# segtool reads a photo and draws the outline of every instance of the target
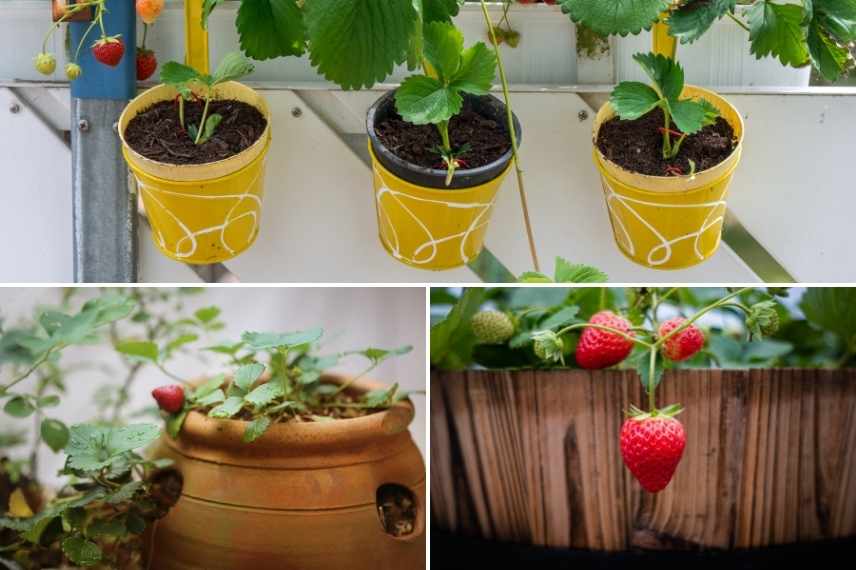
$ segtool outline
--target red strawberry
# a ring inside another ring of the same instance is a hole
[[[682,424],[668,413],[659,411],[654,414],[641,414],[627,419],[622,426],[620,436],[620,448],[624,463],[646,491],[653,493],[661,491],[669,484],[680,461],[685,447],[686,435]]]
[[[704,346],[705,340],[704,335],[700,329],[694,325],[691,325],[669,338],[663,345],[662,349],[665,356],[674,361],[683,361],[693,356]],[[662,323],[658,330],[658,334],[661,339],[680,326],[687,320],[681,317],[676,317]]]
[[[137,80],[143,81],[151,77],[157,67],[157,60],[153,51],[143,48],[138,47],[136,53],[136,72]]]
[[[93,56],[100,62],[108,66],[115,67],[122,59],[125,49],[124,43],[120,36],[115,36],[103,37],[93,43],[92,50]]]
[[[583,331],[576,349],[576,361],[582,368],[591,369],[597,369],[609,367],[622,361],[629,355],[633,347],[633,342],[615,333],[587,326]],[[617,329],[632,337],[631,324],[625,319],[606,309],[597,313],[590,318],[589,323]]]
[[[157,388],[152,391],[152,395],[158,404],[159,408],[164,411],[170,413],[176,413],[182,409],[184,402],[185,395],[182,387],[178,385],[168,385]]]

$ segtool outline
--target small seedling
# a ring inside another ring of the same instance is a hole
[[[209,115],[209,107],[216,94],[215,89],[219,84],[239,79],[253,72],[254,66],[248,59],[239,52],[233,52],[226,55],[220,63],[213,75],[201,73],[189,66],[172,61],[164,64],[161,71],[160,78],[162,82],[175,88],[178,92],[179,115],[181,127],[186,130],[196,144],[202,144],[209,140],[222,120],[222,116],[215,113]],[[198,97],[194,89],[201,92],[201,97],[205,102],[202,116],[199,124],[185,125],[184,106],[184,101]]]
[[[611,94],[610,102],[621,120],[629,120],[638,119],[658,107],[662,110],[664,117],[664,125],[660,130],[663,136],[662,155],[665,160],[673,160],[677,155],[682,144],[688,135],[698,132],[705,126],[713,124],[719,115],[718,111],[711,103],[702,99],[696,100],[680,97],[684,87],[684,71],[678,62],[659,54],[647,53],[637,53],[633,57],[651,79],[653,86],[640,82],[631,81],[619,83]],[[677,127],[678,131],[672,129],[672,122]]]
[[[465,50],[463,35],[454,25],[444,22],[433,22],[424,26],[423,68],[424,74],[410,76],[402,83],[395,96],[397,110],[404,119],[416,125],[433,124],[438,129],[442,144],[434,150],[440,155],[447,170],[446,185],[450,185],[457,167],[464,165],[460,157],[468,151],[468,145],[453,149],[449,134],[449,120],[460,112],[463,106],[463,94],[484,95],[489,92],[496,70],[496,57],[482,41]]]

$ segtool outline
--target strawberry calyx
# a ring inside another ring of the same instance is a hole
[[[112,43],[122,43],[121,34],[111,36],[103,36],[97,40],[93,43],[93,47],[106,45]]]
[[[684,408],[681,404],[677,403],[665,407],[646,412],[632,404],[625,414],[629,419],[639,421],[656,418],[673,418],[682,412]]]

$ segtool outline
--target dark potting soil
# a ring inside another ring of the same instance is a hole
[[[267,124],[266,119],[258,109],[246,103],[233,100],[217,100],[210,103],[209,114],[219,113],[223,118],[212,137],[204,143],[197,145],[180,125],[178,104],[174,101],[165,101],[157,103],[140,113],[129,122],[124,134],[126,143],[136,152],[149,159],[172,164],[202,164],[226,159],[248,148],[260,138]],[[185,125],[199,124],[205,103],[194,101],[184,103]]]
[[[652,176],[672,176],[691,173],[690,159],[694,162],[696,172],[708,169],[724,161],[732,152],[736,144],[733,128],[721,117],[716,118],[716,122],[687,137],[682,144],[677,156],[671,161],[664,160],[662,154],[663,137],[661,129],[664,123],[664,116],[661,109],[657,108],[636,120],[619,120],[616,116],[602,124],[598,132],[597,147],[607,159],[630,171]],[[673,122],[671,129],[678,130]],[[673,136],[671,140],[676,141],[677,137]]]
[[[468,143],[469,149],[458,157],[466,169],[477,168],[494,162],[506,153],[511,145],[506,126],[476,113],[466,101],[462,112],[450,120],[449,132],[452,148],[456,150]],[[376,125],[375,130],[379,139],[393,154],[410,163],[427,168],[445,169],[442,159],[434,149],[442,144],[438,129],[433,125],[415,125],[405,121],[394,111],[390,116]]]

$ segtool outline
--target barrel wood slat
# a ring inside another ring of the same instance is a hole
[[[494,539],[542,545],[615,551],[631,548],[753,547],[856,535],[856,371],[761,369],[741,371],[699,370],[668,371],[657,395],[660,405],[679,402],[687,408],[680,417],[688,433],[686,452],[671,485],[657,496],[645,493],[621,463],[618,439],[624,409],[647,402],[639,379],[633,371],[493,371],[433,372],[432,377],[432,521],[439,528]]]

